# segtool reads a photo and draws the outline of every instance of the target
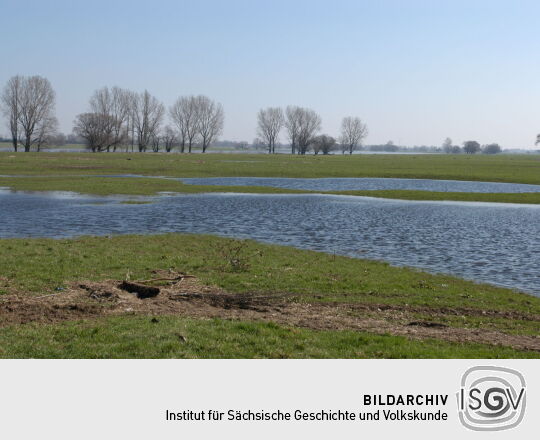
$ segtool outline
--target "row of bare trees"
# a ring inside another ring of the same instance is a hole
[[[136,149],[142,153],[151,149],[157,153],[163,146],[168,152],[178,145],[181,152],[192,152],[193,145],[200,145],[204,153],[223,131],[224,117],[223,107],[205,96],[185,96],[178,98],[167,111],[162,103],[147,91],[139,93],[117,87],[105,87],[94,92],[89,102],[89,111],[76,116],[74,123],[74,133],[84,139],[89,149],[94,152]],[[38,76],[25,77],[17,75],[11,78],[5,86],[0,101],[1,110],[8,121],[14,150],[22,143],[26,152],[34,146],[38,151],[58,133],[58,122],[55,116],[55,93],[48,79]],[[329,135],[318,135],[321,129],[321,117],[313,110],[297,106],[289,106],[284,109],[271,107],[258,112],[258,133],[270,152],[274,154],[281,130],[286,130],[292,154],[304,154],[311,149],[316,154],[321,153],[326,154],[337,148],[338,143]],[[340,143],[342,151],[351,153],[360,146],[367,133],[367,126],[358,117],[345,117],[342,122]],[[168,114],[173,126],[163,124]]]
[[[58,122],[55,116],[55,93],[49,81],[41,76],[24,76],[18,75],[11,78],[4,87],[0,100],[0,109],[8,121],[13,148],[16,152],[20,143],[24,146],[24,151],[29,152],[33,146],[39,151],[58,131]]]
[[[92,152],[125,150],[137,148],[141,153],[151,149],[157,152],[162,147],[169,151],[178,144],[184,153],[186,144],[190,153],[194,144],[201,144],[204,153],[222,131],[224,122],[224,114],[222,106],[205,96],[189,96],[179,98],[169,109],[168,113],[175,128],[163,125],[167,112],[163,104],[147,91],[139,93],[117,87],[110,88],[105,87],[94,92],[89,102],[89,111],[76,116],[73,131],[85,141]],[[55,116],[55,93],[48,79],[38,76],[27,77],[18,75],[11,78],[5,86],[0,97],[0,110],[7,119],[14,150],[22,144],[25,151],[30,151],[33,146],[39,150],[58,134],[58,122]]]
[[[321,129],[322,121],[320,116],[313,110],[297,106],[287,106],[284,112],[280,107],[270,107],[259,111],[257,117],[257,132],[262,141],[267,147],[269,153],[275,153],[275,148],[281,131],[285,128],[291,147],[291,153],[304,155],[310,149],[316,154],[320,153],[327,154],[336,148],[337,142],[333,137],[326,135],[316,135]],[[367,126],[357,117],[345,117],[342,121],[340,142],[342,151],[351,154],[361,145],[363,140],[368,134]]]
[[[89,149],[95,152],[104,151],[115,151],[119,148],[134,149],[135,143],[139,152],[152,151],[158,152],[162,146],[168,153],[178,144],[182,153],[187,148],[190,153],[194,145],[201,143],[203,153],[223,130],[224,114],[222,106],[205,96],[196,96],[180,97],[169,109],[168,114],[175,128],[168,125],[164,127],[163,123],[167,113],[164,105],[147,91],[138,93],[116,87],[111,88],[105,87],[96,91],[90,100],[90,111],[77,115],[74,125],[74,132],[85,140]]]
[[[186,96],[178,98],[174,104],[169,109],[169,116],[174,123],[178,131],[178,136],[180,151],[184,153],[186,146],[191,154],[193,144],[200,143],[203,154],[211,144],[223,130],[224,118],[224,114],[222,105],[213,101],[205,96],[200,95],[198,96]]]

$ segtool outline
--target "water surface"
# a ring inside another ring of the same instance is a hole
[[[442,192],[502,193],[519,193],[540,192],[540,185],[489,182],[445,180],[421,179],[379,178],[273,178],[248,177],[218,177],[214,178],[185,178],[181,179],[184,183],[198,185],[245,186],[266,186],[280,188],[319,191],[371,190],[416,190]]]
[[[399,201],[361,197],[320,195],[224,194],[191,194],[154,197],[152,204],[122,205],[123,198],[84,196],[71,193],[31,193],[0,190],[0,237],[47,237],[60,238],[84,235],[137,234],[172,232],[207,233],[231,237],[255,239],[261,241],[363,258],[384,260],[396,265],[411,266],[518,289],[540,296],[540,206],[485,203]]]

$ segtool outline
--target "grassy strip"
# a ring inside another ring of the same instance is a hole
[[[266,177],[301,177],[306,178],[329,177],[384,177],[470,180],[540,184],[540,155],[401,155],[303,156],[251,154],[234,155],[226,154],[149,154],[103,153],[99,154],[81,153],[18,153],[0,152],[0,174],[51,175],[134,174],[186,177],[216,177],[239,176]]]
[[[0,187],[8,187],[15,190],[32,191],[71,191],[84,194],[101,195],[155,195],[160,192],[194,193],[217,192],[292,194],[293,193],[304,193],[309,191],[283,189],[259,186],[261,187],[194,185],[188,185],[178,181],[155,178],[114,178],[88,177],[82,176],[80,177],[60,177],[0,178]]]
[[[540,204],[540,193],[477,193],[439,192],[404,190],[379,190],[335,191],[325,192],[288,189],[259,186],[228,186],[206,185],[190,185],[172,180],[144,178],[112,178],[90,177],[83,176],[77,177],[65,176],[67,177],[34,177],[0,178],[0,187],[9,187],[16,190],[35,191],[71,191],[85,194],[102,195],[155,195],[160,192],[195,193],[220,192],[279,194],[316,193],[361,196],[395,199],[412,200],[468,201],[531,204]]]
[[[239,241],[204,235],[165,234],[149,236],[130,235],[107,237],[85,237],[67,240],[39,239],[0,239],[0,293],[8,293],[14,290],[43,294],[64,286],[66,282],[78,280],[123,279],[129,274],[132,280],[150,278],[152,270],[170,268],[195,275],[208,284],[220,286],[230,292],[247,293],[292,293],[307,301],[332,301],[403,305],[407,304],[442,308],[447,307],[464,307],[485,310],[513,311],[540,314],[540,298],[484,284],[480,284],[445,275],[434,275],[408,268],[397,268],[381,262],[343,257],[273,245],[265,245],[252,241],[244,241],[237,256],[235,249]],[[241,270],[234,271],[227,262],[233,255],[242,265]]]
[[[476,329],[480,331],[490,330],[501,331],[507,334],[520,335],[536,336],[540,335],[540,322],[536,321],[529,321],[518,319],[499,318],[493,317],[473,316],[443,315],[439,315],[436,319],[438,323],[442,323],[451,327],[459,328]],[[414,317],[419,321],[430,321],[434,319],[429,314],[417,313]]]
[[[539,358],[539,353],[514,350],[509,348],[470,343],[459,344],[429,339],[420,341],[409,339],[405,337],[346,331],[318,331],[280,326],[272,323],[261,323],[221,320],[199,320],[162,316],[156,322],[145,316],[129,316],[87,321],[70,322],[56,325],[34,325],[14,326],[0,329],[0,357],[7,358],[515,358]]]
[[[479,202],[514,203],[519,204],[540,204],[540,193],[474,193],[452,192],[439,192],[412,190],[370,190],[368,191],[343,191],[331,192],[334,194],[361,196],[394,199],[424,201],[456,201]]]

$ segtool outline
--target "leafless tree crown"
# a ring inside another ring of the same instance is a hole
[[[267,145],[269,153],[275,153],[275,145],[285,121],[282,109],[280,108],[273,108],[272,107],[265,109],[261,109],[258,113],[257,117],[258,123],[258,134]]]
[[[20,114],[19,105],[19,95],[21,91],[22,83],[22,77],[18,75],[10,79],[5,86],[2,94],[0,103],[3,115],[5,116],[8,121],[9,128],[11,134],[14,151],[18,151],[19,133],[19,118]]]
[[[287,106],[285,113],[286,114],[285,125],[291,146],[291,153],[295,154],[298,146],[299,126],[299,115],[302,108],[295,106]]]
[[[158,133],[165,111],[163,104],[146,90],[133,99],[133,108],[132,112],[133,116],[135,129],[137,137],[137,143],[139,151],[142,152],[146,151],[152,140]]]
[[[322,122],[320,116],[313,110],[296,106],[288,106],[286,109],[286,116],[285,125],[291,145],[291,153],[305,154],[308,150],[314,136],[320,131]]]
[[[197,97],[191,96],[179,97],[174,104],[169,109],[169,116],[176,126],[179,133],[180,151],[184,153],[186,145],[191,154],[193,145],[197,142],[199,132],[198,127],[198,109],[197,105],[198,101]]]
[[[4,88],[1,99],[2,112],[8,120],[14,148],[17,152],[19,142],[23,143],[26,152],[30,151],[32,145],[38,145],[39,149],[56,130],[58,124],[54,114],[55,108],[55,93],[49,81],[41,76],[34,76],[26,77],[17,75],[11,78]]]
[[[134,94],[127,90],[116,87],[111,88],[105,87],[94,92],[89,103],[90,112],[81,114],[76,117],[74,127],[74,132],[81,137],[86,140],[88,146],[93,152],[115,150],[123,145],[127,146],[129,139],[129,129],[133,128]]]
[[[341,126],[341,141],[343,148],[343,152],[348,151],[350,155],[360,146],[364,138],[367,136],[368,132],[367,125],[362,122],[360,118],[351,116],[343,118]]]
[[[298,114],[298,153],[302,155],[306,153],[313,138],[320,130],[322,121],[319,115],[315,111],[308,109],[300,108]]]
[[[207,97],[201,95],[196,98],[197,125],[202,147],[202,152],[204,153],[210,145],[217,137],[222,132],[224,123],[224,114],[222,105],[213,101]]]
[[[311,147],[315,155],[319,153],[326,155],[333,151],[336,145],[336,139],[328,135],[323,134],[323,135],[316,136],[312,139],[311,143]]]
[[[174,129],[167,125],[164,129],[161,136],[165,149],[167,152],[171,152],[171,151],[176,145],[178,141],[178,138],[176,133]]]
[[[222,106],[205,96],[180,97],[168,110],[169,116],[176,126],[177,132],[170,126],[161,129],[166,110],[161,102],[147,91],[138,94],[115,87],[110,90],[106,87],[95,92],[90,101],[90,112],[78,115],[74,123],[74,133],[85,139],[91,151],[115,151],[118,146],[129,143],[130,131],[132,144],[136,141],[139,151],[143,152],[150,148],[157,153],[163,145],[168,153],[179,140],[182,153],[186,145],[191,153],[193,144],[200,140],[203,153],[223,130],[224,115]]]

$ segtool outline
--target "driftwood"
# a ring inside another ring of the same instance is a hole
[[[157,296],[160,292],[160,289],[156,287],[148,286],[140,284],[127,281],[123,281],[118,287],[123,290],[127,291],[127,292],[136,294],[137,298],[142,299],[153,297]]]

